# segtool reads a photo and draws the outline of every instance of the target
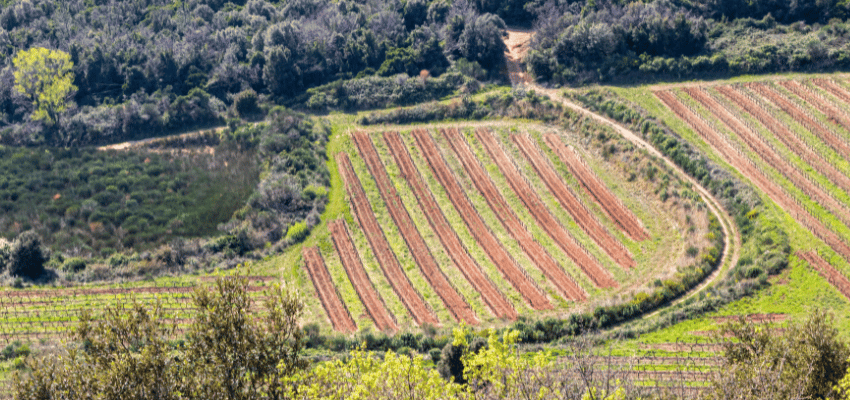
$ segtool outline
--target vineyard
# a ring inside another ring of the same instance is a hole
[[[599,156],[580,149],[568,134],[510,129],[496,126],[460,127],[448,126],[408,131],[356,131],[343,134],[341,150],[331,154],[344,189],[348,213],[329,216],[328,239],[319,238],[302,249],[299,274],[309,276],[308,307],[313,307],[313,321],[342,332],[373,328],[392,332],[424,324],[438,326],[457,323],[498,325],[515,320],[522,315],[552,315],[594,304],[606,298],[636,290],[670,273],[670,266],[684,259],[684,217],[636,183],[624,185],[614,176],[615,186],[605,182],[593,169],[599,168]],[[654,240],[654,233],[666,230],[676,233]],[[661,216],[647,222],[646,215]]]
[[[850,281],[833,260],[850,261],[850,164],[846,161],[850,151],[850,124],[847,119],[850,97],[848,82],[837,79],[811,78],[703,86],[690,86],[655,91],[654,95],[705,142],[721,158],[745,176],[811,234],[825,243],[815,250],[798,253],[798,257],[815,269],[843,294],[850,297]]]

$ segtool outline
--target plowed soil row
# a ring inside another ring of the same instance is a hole
[[[688,124],[728,162],[746,176],[761,190],[765,193],[794,218],[846,259],[850,262],[850,247],[836,234],[815,218],[795,200],[784,191],[781,187],[771,180],[749,160],[741,154],[728,142],[702,119],[678,100],[672,93],[665,91],[653,92],[658,98],[680,118]]]
[[[598,287],[616,287],[617,283],[603,266],[579,244],[575,238],[557,221],[529,183],[525,180],[504,150],[497,142],[490,131],[486,129],[477,129],[476,135],[509,183],[513,190],[533,216],[537,222],[547,233]],[[519,222],[518,218],[514,223]]]
[[[812,82],[821,88],[839,99],[845,103],[850,103],[850,92],[849,92],[841,86],[832,81],[824,79],[813,79]],[[847,128],[850,130],[850,127]]]
[[[762,84],[751,83],[746,86],[769,100],[789,115],[796,121],[803,125],[822,141],[831,147],[837,152],[844,157],[850,157],[850,146],[839,137],[824,127],[804,112],[797,106],[785,98],[779,93]]]
[[[793,166],[764,141],[758,134],[740,120],[727,109],[701,88],[683,88],[683,91],[699,102],[724,123],[731,131],[744,140],[748,147],[767,163],[789,179],[792,183],[806,194],[827,208],[846,224],[850,224],[850,214],[845,205],[836,200],[832,195],[819,186]]]
[[[636,264],[631,254],[620,242],[613,238],[601,223],[591,214],[560,177],[551,165],[529,137],[525,135],[512,135],[512,139],[549,189],[579,225],[594,241],[602,249],[619,265],[624,268],[633,268]]]
[[[431,226],[454,263],[470,283],[481,295],[485,303],[497,317],[506,318],[513,320],[517,318],[517,312],[511,304],[484,273],[481,268],[470,255],[451,226],[420,175],[398,132],[384,132],[384,138],[401,172],[402,176],[411,188],[418,202],[420,209],[427,218]]]
[[[23,290],[7,291],[0,291],[0,302],[4,298],[22,298],[53,297],[62,296],[67,297],[90,296],[100,296],[138,294],[171,294],[184,293],[189,294],[193,293],[197,286],[185,286],[163,287],[151,286],[149,287],[123,288],[71,289],[58,289],[54,290],[46,289]],[[247,287],[249,292],[257,292],[266,290],[270,287],[252,285]],[[188,300],[192,297],[188,295],[184,298]]]
[[[563,297],[573,300],[582,300],[586,298],[586,294],[539,243],[535,241],[531,234],[521,222],[505,200],[468,146],[462,134],[456,129],[442,130],[442,132],[447,139],[464,168],[478,190],[483,196],[504,227],[520,245],[522,249],[555,286]]]
[[[340,172],[351,199],[352,210],[369,242],[385,276],[405,306],[409,311],[416,323],[420,325],[425,323],[438,324],[437,318],[431,311],[420,295],[414,288],[401,267],[386,238],[383,231],[374,215],[370,204],[350,161],[346,153],[340,152],[337,157]]]
[[[543,137],[550,148],[568,168],[571,174],[575,176],[581,185],[594,199],[605,212],[621,229],[627,235],[634,240],[641,241],[649,238],[649,235],[635,215],[606,187],[573,151],[566,147],[556,134],[548,134]]]
[[[843,275],[816,253],[816,251],[810,251],[808,252],[797,252],[797,256],[805,260],[835,287],[846,297],[850,300],[850,281]]]
[[[401,198],[392,183],[368,134],[358,132],[353,134],[353,139],[361,157],[365,162],[369,170],[376,182],[380,193],[401,235],[408,247],[417,265],[457,322],[464,321],[471,324],[478,324],[478,319],[474,312],[464,299],[451,284],[437,264],[432,254],[406,209]]]
[[[332,281],[323,259],[317,247],[303,247],[302,252],[306,267],[322,304],[335,330],[342,332],[356,332],[357,327],[345,305],[341,300],[336,287]]]
[[[800,137],[792,132],[773,116],[758,104],[743,94],[726,86],[720,86],[715,88],[727,98],[733,101],[741,108],[757,119],[760,123],[770,130],[778,139],[802,159],[821,173],[846,192],[850,194],[850,178],[843,174],[804,143]]]
[[[342,264],[360,299],[377,328],[382,331],[397,331],[398,328],[394,318],[389,312],[380,296],[375,289],[364,268],[349,233],[347,226],[343,220],[335,220],[329,222],[328,226],[337,252],[340,257]]]
[[[779,84],[810,104],[814,106],[831,121],[842,126],[850,132],[850,121],[844,113],[834,106],[826,99],[812,91],[811,89],[796,81],[780,81]]]
[[[413,134],[419,149],[424,155],[434,175],[446,191],[452,203],[478,243],[494,264],[511,284],[523,297],[531,307],[538,310],[552,308],[551,304],[543,292],[511,256],[492,232],[488,228],[464,192],[441,155],[429,133],[423,130],[415,130]]]

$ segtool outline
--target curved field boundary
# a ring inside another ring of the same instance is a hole
[[[480,294],[492,313],[498,317],[513,320],[517,318],[517,312],[513,306],[486,275],[481,268],[470,255],[451,226],[420,175],[398,132],[384,132],[383,136],[401,172],[402,176],[411,188],[423,213],[454,263],[470,283]]]
[[[649,235],[639,220],[606,186],[589,168],[578,155],[570,149],[554,134],[547,134],[543,136],[549,147],[568,168],[571,174],[576,177],[581,185],[594,199],[603,210],[620,228],[626,234],[634,240],[639,241],[648,239]]]
[[[839,171],[805,143],[798,135],[794,133],[757,103],[742,93],[727,86],[720,86],[715,89],[748,113],[757,119],[761,124],[767,128],[784,144],[802,159],[846,192],[850,194],[850,178]]]
[[[347,226],[343,220],[335,220],[329,222],[328,226],[336,249],[340,257],[342,264],[360,299],[377,328],[382,331],[397,331],[398,327],[394,318],[375,289],[365,270],[352,240]]]
[[[528,136],[524,135],[512,135],[512,139],[546,185],[559,201],[562,206],[566,209],[584,231],[619,265],[624,268],[633,268],[636,264],[630,253],[619,241],[612,237],[609,233],[572,192]]]
[[[420,150],[423,154],[434,175],[446,191],[452,203],[476,240],[493,263],[532,308],[539,310],[552,308],[551,304],[544,293],[518,264],[489,229],[468,198],[441,155],[429,133],[423,130],[414,130],[413,135]]]
[[[749,148],[753,151],[765,162],[790,180],[796,187],[828,209],[846,224],[850,224],[850,214],[845,205],[837,200],[809,176],[805,174],[787,161],[776,150],[766,143],[762,139],[755,131],[745,124],[734,115],[723,105],[718,102],[701,88],[684,88],[682,90],[705,107],[718,118],[733,132],[744,141]]]
[[[845,158],[850,157],[850,146],[838,136],[824,127],[817,121],[791,102],[783,97],[781,94],[762,84],[751,83],[746,86],[767,99],[792,117],[797,122],[804,126],[825,143]]]
[[[814,92],[808,87],[796,81],[781,81],[777,83],[808,103],[814,106],[831,121],[839,125],[843,126],[846,130],[850,131],[850,119],[847,118],[845,113],[841,111],[830,103],[831,102],[819,94]]]
[[[401,267],[386,238],[382,229],[374,215],[370,204],[350,161],[346,153],[340,152],[337,157],[340,172],[351,199],[352,210],[369,242],[385,276],[418,325],[426,323],[437,324],[438,320],[429,308],[420,295],[414,288]]]
[[[797,256],[805,260],[826,279],[847,298],[850,299],[850,281],[842,274],[831,265],[818,255],[816,251],[811,251],[807,252],[797,252]]]
[[[515,193],[521,200],[537,222],[547,233],[598,287],[617,287],[618,285],[609,272],[557,221],[535,191],[522,176],[517,168],[501,146],[497,142],[489,130],[482,128],[476,130],[476,135],[509,183]],[[519,221],[518,219],[511,224],[516,225]],[[501,206],[507,206],[506,202]]]
[[[786,193],[784,189],[774,182],[758,167],[705,122],[700,116],[680,102],[670,91],[659,91],[653,93],[681,119],[689,125],[713,148],[729,163],[749,179],[795,219],[844,258],[850,261],[850,247],[834,232],[825,226],[808,211],[805,206]]]
[[[515,214],[472,152],[462,134],[457,129],[453,128],[448,130],[441,130],[469,176],[478,190],[483,196],[504,227],[520,245],[523,250],[554,285],[563,297],[573,300],[583,300],[587,297],[584,292],[541,245],[535,241],[531,234],[522,223]]]
[[[432,254],[406,209],[401,198],[392,183],[368,134],[357,132],[353,134],[353,139],[360,154],[377,184],[380,194],[386,205],[392,218],[395,222],[417,265],[457,322],[464,321],[471,324],[476,324],[480,322],[474,312],[449,281],[434,259]]]
[[[349,312],[342,301],[336,288],[332,281],[323,259],[321,255],[316,247],[305,247],[302,250],[306,268],[312,281],[323,306],[335,330],[342,332],[356,332],[357,327]]]

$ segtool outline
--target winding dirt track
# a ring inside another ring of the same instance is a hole
[[[456,128],[441,131],[442,132],[476,187],[505,228],[520,245],[523,250],[554,285],[564,298],[574,300],[584,300],[587,295],[540,244],[536,242],[531,234],[518,218],[494,184],[469,147],[463,136]]]
[[[571,174],[576,177],[583,188],[590,194],[603,210],[621,229],[627,235],[634,240],[639,241],[648,239],[649,235],[638,219],[599,179],[584,163],[579,156],[570,149],[554,134],[548,134],[543,136],[549,147],[568,168]]]
[[[335,220],[329,222],[328,226],[336,249],[340,257],[342,264],[360,299],[377,328],[382,331],[397,331],[398,327],[393,317],[389,312],[380,296],[375,289],[364,268],[349,233],[347,226],[343,220]]]
[[[846,224],[850,224],[850,214],[845,205],[837,200],[829,193],[814,181],[792,165],[779,154],[756,133],[741,121],[701,88],[683,88],[683,91],[699,102],[718,118],[733,132],[745,142],[763,161],[774,168],[791,181],[795,186],[829,210]]]
[[[654,94],[680,118],[688,124],[728,162],[735,168],[750,179],[758,188],[764,192],[795,219],[810,230],[814,235],[820,238],[850,262],[850,247],[836,234],[814,217],[778,185],[770,179],[748,159],[741,154],[725,140],[700,117],[681,103],[672,93],[665,91],[659,91]]]
[[[559,246],[582,270],[597,287],[617,287],[618,285],[609,272],[558,222],[531,186],[523,177],[508,155],[498,143],[489,130],[484,128],[476,129],[476,135],[509,183],[515,193],[520,199],[538,223]]]
[[[797,256],[805,260],[816,270],[847,298],[850,299],[850,280],[849,280],[821,257],[816,251],[810,251],[808,252],[797,252]]]
[[[763,84],[751,83],[747,87],[760,94],[792,117],[825,143],[831,147],[843,157],[850,157],[850,146],[839,137],[831,132],[794,104],[785,98],[779,93]]]
[[[454,263],[470,283],[480,294],[492,313],[498,317],[514,320],[518,317],[514,307],[496,287],[470,255],[451,226],[420,175],[398,132],[384,132],[383,136],[401,172],[401,176],[405,179],[417,199],[420,208]]]
[[[761,124],[767,128],[784,144],[802,159],[846,192],[850,194],[850,178],[839,171],[830,163],[823,159],[820,154],[814,151],[796,134],[792,132],[782,123],[749,97],[727,86],[719,86],[715,89],[748,113],[757,119]]]
[[[536,146],[530,137],[526,135],[512,135],[512,139],[517,146],[550,190],[578,224],[594,241],[602,249],[619,265],[624,268],[633,268],[636,264],[631,254],[619,241],[612,237],[605,227],[586,208],[570,189]]]
[[[413,134],[419,149],[425,157],[434,175],[446,191],[452,203],[478,243],[493,263],[533,309],[540,310],[553,308],[545,294],[518,264],[489,229],[468,198],[441,155],[429,133],[423,130],[414,130]]]
[[[401,198],[392,183],[368,134],[357,132],[352,135],[354,141],[362,158],[376,182],[380,193],[401,235],[408,247],[417,265],[443,302],[447,309],[456,321],[464,321],[470,324],[476,324],[480,322],[474,312],[464,299],[451,284],[437,264],[433,256],[405,207]]]
[[[358,221],[371,246],[384,274],[415,321],[419,325],[426,323],[438,325],[438,320],[419,294],[414,288],[399,263],[389,244],[381,227],[374,215],[370,204],[350,161],[346,153],[341,152],[336,156],[340,172],[351,199],[352,210]]]
[[[302,252],[306,267],[322,304],[333,326],[336,331],[351,333],[357,331],[356,325],[345,305],[341,300],[338,292],[332,281],[323,259],[321,255],[316,247],[303,247]]]
[[[808,87],[796,81],[779,81],[778,84],[784,87],[808,103],[814,106],[831,121],[842,126],[850,132],[850,119],[847,118],[846,114],[835,107],[826,99],[820,95],[814,92]]]

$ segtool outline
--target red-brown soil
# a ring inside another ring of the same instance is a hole
[[[467,144],[461,133],[457,129],[441,130],[473,183],[486,200],[488,204],[505,228],[520,245],[522,249],[555,286],[563,297],[573,300],[582,300],[586,299],[586,294],[540,244],[536,242],[531,234],[518,218],[496,187]]]
[[[831,147],[837,152],[844,157],[850,157],[850,146],[835,134],[827,129],[797,106],[785,98],[779,93],[771,89],[767,86],[763,84],[751,83],[746,86],[770,101],[785,112],[792,116],[793,119],[811,131],[816,136],[825,143]]]
[[[582,270],[597,287],[617,287],[618,285],[609,272],[591,255],[582,246],[555,218],[531,186],[523,177],[511,159],[498,143],[489,130],[485,129],[477,129],[476,135],[509,183],[515,193],[520,199],[538,223],[559,246]],[[515,222],[519,222],[518,218]]]
[[[418,202],[420,208],[456,266],[480,295],[495,316],[513,320],[517,318],[517,312],[511,304],[484,273],[481,268],[470,255],[451,226],[417,170],[398,132],[384,132],[383,136],[401,172],[402,176],[411,188]]]
[[[837,289],[846,297],[850,300],[850,281],[843,275],[821,257],[814,251],[810,251],[808,252],[797,252],[797,256],[805,260]]]
[[[477,324],[479,320],[471,308],[448,280],[437,264],[433,256],[405,207],[401,198],[392,183],[368,134],[358,132],[353,134],[353,139],[361,156],[377,184],[380,193],[401,235],[408,247],[418,267],[443,302],[447,309],[458,322],[463,321],[470,324]]]
[[[590,194],[603,210],[620,228],[626,234],[634,240],[641,241],[650,237],[638,219],[605,185],[584,163],[578,155],[564,145],[558,136],[554,134],[548,134],[543,137],[550,148],[568,168],[571,174],[576,177],[583,188]]]
[[[398,327],[393,317],[388,311],[382,299],[375,289],[364,268],[349,233],[347,226],[343,220],[332,220],[328,225],[335,247],[345,270],[367,312],[379,330],[384,331],[397,331]]]
[[[536,147],[531,138],[525,135],[513,135],[512,139],[549,189],[579,225],[594,241],[602,249],[619,265],[624,268],[633,268],[636,264],[631,254],[620,242],[613,238],[607,230],[588,210],[575,195],[557,173],[540,150]]]
[[[784,87],[808,103],[814,106],[832,122],[842,126],[850,132],[850,121],[844,112],[835,107],[826,99],[820,95],[814,92],[808,87],[796,81],[779,81],[777,83]]]
[[[729,163],[752,181],[758,188],[764,192],[795,219],[846,259],[850,262],[850,247],[836,234],[825,226],[797,201],[785,192],[781,187],[771,180],[753,163],[743,155],[693,111],[680,102],[675,95],[667,91],[659,91],[653,93],[680,118],[688,124]]]
[[[345,305],[340,299],[338,291],[332,281],[323,259],[321,255],[316,247],[303,247],[302,252],[307,270],[322,304],[335,330],[342,332],[356,332],[357,328],[355,323]]]
[[[742,109],[746,111],[758,120],[763,125],[773,132],[778,139],[801,158],[846,192],[850,194],[850,178],[843,174],[809,147],[798,135],[792,132],[778,120],[757,103],[738,91],[726,86],[720,86],[715,88],[726,97],[734,102]]]
[[[764,323],[781,322],[787,319],[787,315],[785,314],[768,313],[768,314],[757,313],[753,314],[744,315],[745,320],[750,322],[757,323]],[[741,316],[724,316],[722,317],[717,317],[713,318],[715,321],[723,323],[724,322],[731,322],[738,321]]]
[[[717,117],[733,132],[739,137],[766,163],[774,168],[787,178],[804,193],[828,209],[846,224],[850,223],[850,214],[845,205],[835,199],[823,188],[788,162],[768,144],[764,142],[756,132],[746,125],[722,105],[701,88],[688,87],[682,90],[709,110]]]
[[[538,310],[553,308],[544,293],[510,255],[493,233],[488,228],[468,198],[441,155],[429,133],[423,130],[414,130],[413,135],[420,150],[424,155],[434,175],[445,189],[452,203],[478,243],[494,264],[531,307]]]
[[[830,80],[822,79],[813,79],[812,82],[845,103],[850,103],[850,91]],[[850,127],[847,129],[850,130]]]
[[[374,215],[370,204],[350,161],[346,153],[340,152],[337,157],[340,173],[348,191],[353,212],[369,242],[385,276],[405,306],[409,311],[416,323],[420,325],[426,323],[437,324],[438,320],[419,294],[413,287],[400,265],[388,242],[380,225]]]

